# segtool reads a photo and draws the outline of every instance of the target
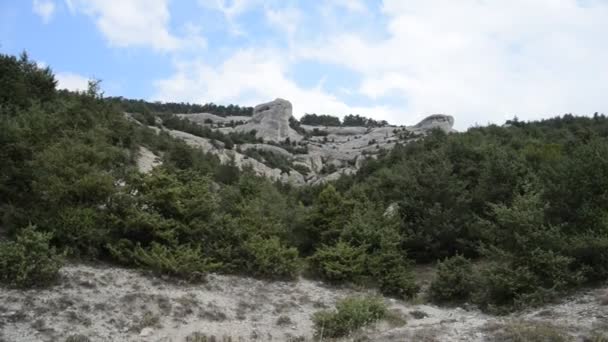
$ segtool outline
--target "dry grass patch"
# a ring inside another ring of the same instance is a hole
[[[504,323],[488,323],[483,329],[486,333],[487,337],[496,342],[564,342],[573,341],[573,338],[562,328],[558,327],[546,322],[515,321]]]

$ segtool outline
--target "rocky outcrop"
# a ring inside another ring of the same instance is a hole
[[[454,119],[452,116],[440,114],[435,114],[427,117],[420,122],[416,125],[410,128],[411,130],[416,131],[428,131],[433,129],[438,128],[442,130],[447,133],[453,132]]]
[[[138,152],[136,160],[136,164],[138,169],[141,173],[148,173],[152,171],[155,167],[162,164],[159,157],[155,155],[152,151],[140,145]]]
[[[291,141],[300,141],[303,137],[289,126],[289,120],[292,116],[292,106],[290,102],[283,99],[276,99],[276,100],[256,106],[252,117],[250,121],[243,125],[235,127],[235,131],[240,132],[245,132],[256,131],[256,136],[267,141],[281,142],[288,139]]]
[[[257,137],[274,144],[238,144],[231,150],[225,149],[221,142],[213,141],[183,132],[165,129],[169,134],[218,157],[222,163],[233,163],[240,168],[250,168],[257,174],[274,180],[298,185],[309,184],[319,184],[337,179],[342,175],[356,173],[368,158],[375,158],[381,151],[392,149],[397,143],[404,144],[423,136],[433,129],[440,129],[446,132],[453,132],[454,117],[438,114],[429,116],[414,126],[352,127],[341,127],[300,125],[306,134],[300,134],[290,127],[289,121],[292,115],[292,106],[290,102],[282,99],[276,100],[256,106],[252,117],[222,117],[206,113],[178,115],[195,123],[216,129],[224,133],[235,132],[243,132],[248,133],[255,130]],[[249,149],[271,152],[291,162],[292,169],[284,172],[266,165],[264,159],[257,160],[244,154]],[[297,154],[291,153],[296,149],[277,144],[286,142],[297,143],[297,151],[305,149],[306,153]]]

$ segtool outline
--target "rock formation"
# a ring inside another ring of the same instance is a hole
[[[257,137],[262,139],[264,143],[236,145],[233,149],[226,149],[221,142],[207,139],[183,132],[161,128],[173,136],[183,140],[190,145],[218,156],[221,162],[226,163],[233,162],[239,168],[249,167],[257,174],[276,181],[287,182],[295,185],[316,184],[338,179],[341,175],[356,173],[367,158],[374,158],[380,151],[391,149],[398,143],[404,144],[423,136],[433,129],[440,129],[446,132],[453,132],[454,117],[446,115],[432,115],[413,126],[353,127],[335,127],[300,125],[305,134],[300,134],[290,127],[290,119],[292,115],[292,104],[281,98],[256,106],[252,117],[222,117],[207,113],[189,114],[178,114],[180,117],[225,133],[232,132],[250,132],[255,130]],[[253,150],[277,155],[291,163],[291,170],[287,171],[270,167],[264,158],[253,159],[248,151]]]
[[[289,139],[292,141],[301,141],[303,137],[289,126],[289,120],[292,116],[292,106],[289,101],[282,99],[277,99],[270,102],[258,105],[254,109],[253,115],[250,121],[243,125],[238,126],[234,129],[238,132],[245,132],[256,131],[256,136],[267,141],[280,142]]]
[[[454,119],[452,116],[440,114],[435,114],[427,117],[420,122],[414,126],[409,128],[413,131],[428,131],[432,129],[438,128],[442,130],[447,133],[451,132],[453,131]]]

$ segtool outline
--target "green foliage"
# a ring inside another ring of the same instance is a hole
[[[49,233],[38,232],[34,226],[28,226],[20,231],[15,241],[7,242],[0,242],[0,284],[7,286],[25,288],[37,286],[44,286],[48,285],[57,278],[58,272],[62,265],[62,258],[49,243],[52,237]]]
[[[331,245],[337,241],[342,231],[346,224],[352,209],[352,205],[331,185],[328,185],[319,193],[312,207],[307,221],[306,234],[301,248],[306,251],[310,251],[313,248],[322,244]]]
[[[359,115],[354,115],[351,114],[344,116],[342,126],[353,126],[376,127],[380,127],[388,125],[387,121],[381,120],[383,121],[377,121],[373,119],[364,117]]]
[[[335,338],[347,336],[353,332],[363,327],[371,324],[386,317],[387,313],[387,307],[381,299],[372,297],[349,297],[337,303],[335,311],[321,311],[314,314],[312,319],[314,324],[316,337],[322,338]]]
[[[482,273],[482,285],[477,300],[484,305],[515,306],[535,304],[541,304],[552,299],[561,292],[578,284],[582,281],[581,272],[572,269],[574,259],[563,254],[563,237],[558,229],[547,224],[544,217],[544,208],[539,194],[529,190],[525,194],[516,196],[511,206],[499,205],[493,206],[495,221],[491,234],[501,243],[485,250],[486,257],[493,261]]]
[[[345,281],[354,281],[364,273],[365,269],[366,256],[364,247],[356,247],[344,241],[340,241],[332,246],[321,246],[310,259],[312,270],[325,280],[334,282]]]
[[[465,301],[469,299],[475,288],[475,276],[471,262],[462,256],[457,255],[446,259],[438,264],[437,273],[430,285],[429,291],[429,295],[432,300],[436,302],[450,302]]]
[[[182,245],[172,248],[152,242],[151,247],[145,249],[138,245],[134,249],[130,257],[136,264],[152,270],[160,274],[165,274],[185,279],[193,282],[205,280],[205,274],[212,270],[217,269],[219,265],[205,258],[200,248],[193,247],[186,245]]]
[[[126,112],[137,113],[166,113],[175,114],[179,113],[183,114],[196,113],[209,113],[223,117],[236,116],[253,116],[253,107],[241,107],[237,105],[230,105],[226,106],[209,103],[203,105],[186,103],[177,103],[169,102],[165,103],[159,102],[149,102],[142,100],[134,100],[121,97],[111,97],[106,99],[107,102],[118,105]]]
[[[252,275],[268,278],[283,279],[294,279],[297,275],[299,265],[298,252],[296,248],[285,246],[279,239],[275,237],[267,239],[263,239],[259,237],[253,237],[250,241],[246,242],[245,247],[251,259],[247,260],[247,268]]]
[[[56,95],[55,87],[57,83],[49,67],[43,68],[39,68],[35,62],[29,59],[27,53],[23,52],[19,58],[12,56],[0,55],[0,112],[11,113],[15,113],[17,110],[25,108],[35,102],[45,102],[51,100]]]
[[[304,114],[300,119],[300,123],[304,125],[323,126],[340,126],[341,124],[340,119],[337,117],[329,115],[325,115],[321,114],[322,115],[312,114]]]
[[[480,260],[479,284],[470,297],[487,309],[505,310],[545,302],[584,283],[608,280],[608,177],[608,119],[599,113],[591,117],[564,116],[537,122],[510,121],[508,126],[474,127],[463,133],[447,134],[438,130],[369,159],[356,175],[342,177],[330,185],[295,187],[273,183],[236,167],[170,136],[167,132],[150,129],[160,117],[166,126],[210,139],[219,147],[259,141],[255,132],[223,134],[172,115],[177,112],[210,112],[219,115],[251,115],[252,109],[247,107],[145,102],[120,98],[104,98],[95,80],[89,92],[79,93],[55,90],[55,79],[48,68],[40,69],[25,54],[20,58],[0,55],[0,228],[10,237],[20,236],[21,228],[33,223],[41,233],[30,234],[40,253],[31,255],[16,241],[3,242],[4,268],[24,279],[33,276],[27,267],[53,269],[55,248],[66,251],[70,257],[107,260],[185,278],[196,278],[210,270],[276,278],[290,278],[297,274],[301,255],[309,258],[311,269],[321,277],[335,282],[348,281],[377,286],[385,294],[402,298],[413,297],[418,289],[412,277],[410,258],[422,263],[457,256],[441,263],[436,296],[447,300],[468,297],[467,258]],[[346,116],[343,123],[335,116],[305,115],[301,124],[383,126],[357,115]],[[163,165],[147,175],[138,174],[135,163],[140,145],[162,156]],[[308,171],[277,155],[257,151],[255,156],[285,171]],[[293,153],[306,153],[307,145],[288,141],[275,144]],[[140,125],[124,117],[126,111],[145,125]],[[9,277],[2,282],[24,287]],[[330,163],[321,173],[335,172]],[[296,130],[302,127],[296,120],[289,121]],[[318,130],[310,134],[327,135],[326,131]],[[35,263],[37,257],[49,262]]]

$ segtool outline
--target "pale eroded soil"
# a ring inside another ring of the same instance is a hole
[[[313,341],[311,315],[318,310],[333,307],[337,300],[353,294],[362,294],[363,290],[329,287],[321,283],[304,279],[294,282],[267,282],[238,276],[209,275],[207,283],[195,286],[143,275],[139,271],[103,266],[70,265],[62,269],[59,284],[49,289],[24,291],[0,289],[0,341],[65,341],[68,336],[81,334],[93,341],[186,341],[186,337],[197,332],[217,340],[246,341]],[[608,327],[608,302],[605,289],[586,290],[558,304],[505,317],[488,316],[475,309],[443,308],[431,305],[409,303],[387,299],[390,309],[407,321],[406,325],[382,322],[346,340],[361,339],[371,341],[493,341],[492,334],[505,322],[519,321],[548,322],[560,327],[580,341],[592,331],[605,331]]]

